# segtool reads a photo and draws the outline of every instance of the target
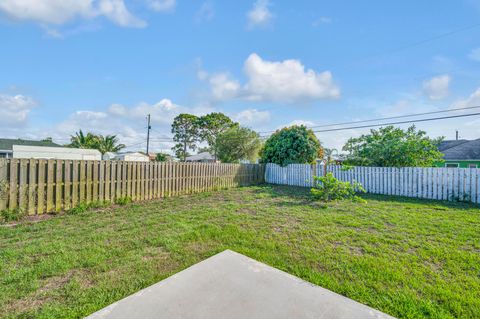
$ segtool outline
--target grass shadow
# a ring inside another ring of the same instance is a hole
[[[254,191],[258,194],[260,193],[273,198],[288,198],[295,201],[280,201],[276,204],[280,206],[295,206],[308,205],[317,202],[310,197],[310,187],[305,187],[271,184],[263,184]],[[368,194],[360,194],[359,196],[367,201],[372,200],[379,202],[385,202],[403,204],[407,203],[424,205],[428,207],[437,207],[441,206],[447,208],[466,210],[479,209],[480,214],[480,205],[474,203],[453,201],[437,200],[431,199],[417,198],[393,195]]]

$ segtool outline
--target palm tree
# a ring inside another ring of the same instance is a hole
[[[98,136],[95,135],[91,133],[84,134],[82,130],[80,128],[80,130],[70,137],[71,143],[67,146],[75,148],[92,149],[90,148],[96,149],[98,144]]]
[[[113,152],[115,153],[126,147],[124,144],[119,144],[118,138],[114,135],[106,135],[105,137],[99,134],[98,139],[98,144],[96,148],[102,153],[102,155],[108,152]]]
[[[334,154],[335,152],[337,157],[338,155],[338,150],[334,148],[328,149],[330,148],[325,148],[324,151],[324,159],[327,165],[328,165],[334,162]]]

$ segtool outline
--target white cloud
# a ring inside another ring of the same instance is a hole
[[[234,115],[233,118],[235,121],[239,122],[243,125],[256,125],[266,123],[270,121],[271,116],[270,112],[266,111],[262,111],[255,109],[246,109]]]
[[[475,48],[477,49],[473,49],[468,56],[471,59],[475,61],[480,62],[480,48]]]
[[[31,110],[36,104],[32,98],[22,95],[15,95],[13,96],[4,94],[0,94],[0,123],[4,126],[13,127],[17,126],[26,122],[29,114]]]
[[[101,0],[99,3],[99,7],[98,14],[103,15],[115,23],[121,26],[128,27],[145,27],[146,23],[138,18],[132,15],[127,9],[123,0]]]
[[[273,15],[269,9],[270,4],[269,0],[257,0],[254,4],[252,9],[247,13],[248,26],[250,29],[261,26],[265,26],[269,25],[273,17]]]
[[[315,125],[314,122],[306,120],[295,120],[286,125],[287,127],[292,126],[302,126],[310,127]]]
[[[254,52],[247,59],[244,66],[244,71],[249,80],[245,88],[248,95],[248,99],[259,101],[272,101],[292,103],[299,101],[340,97],[340,89],[333,82],[332,74],[328,71],[318,73],[311,69],[306,70],[303,64],[298,60],[286,60],[279,62],[273,62],[264,60]]]
[[[480,106],[480,88],[478,88],[467,98],[459,100],[454,103],[453,103],[451,108],[455,109],[456,108],[464,108],[469,107]]]
[[[212,95],[215,100],[226,100],[231,99],[237,97],[240,91],[240,86],[239,82],[234,79],[227,73],[216,73],[209,76],[208,80],[211,86],[212,91]]]
[[[264,60],[254,52],[247,59],[244,64],[244,72],[247,78],[247,82],[243,85],[226,72],[222,72],[210,74],[202,69],[197,71],[197,76],[199,80],[208,82],[210,85],[212,98],[216,101],[235,99],[242,99],[250,101],[259,101],[289,103],[294,103],[322,99],[332,99],[340,97],[340,89],[333,81],[332,74],[328,71],[318,73],[311,69],[306,70],[303,64],[298,60],[286,60],[278,62],[273,62]]]
[[[203,2],[199,9],[196,13],[194,18],[195,22],[199,23],[212,20],[215,15],[215,10],[212,2],[210,1],[207,1]]]
[[[121,26],[128,27],[144,27],[146,23],[133,15],[127,9],[123,0],[23,0],[2,0],[0,3],[0,11],[13,19],[21,21],[31,21],[49,25],[61,25],[77,19],[91,19],[102,16]]]
[[[113,134],[118,136],[121,142],[127,145],[132,145],[131,149],[137,149],[146,146],[142,144],[146,138],[146,116],[151,113],[151,124],[154,130],[151,134],[152,140],[152,150],[167,150],[172,146],[172,142],[167,141],[170,137],[170,125],[176,115],[183,112],[197,114],[202,114],[203,108],[190,108],[178,105],[174,103],[169,99],[163,99],[158,102],[153,104],[142,102],[132,106],[126,106],[119,104],[113,104],[103,110],[92,111],[90,110],[83,110],[72,113],[68,118],[52,128],[49,134],[55,138],[59,137],[63,139],[62,142],[66,143],[65,138],[81,129],[85,132],[93,132],[97,134]]]
[[[170,12],[174,10],[176,5],[176,0],[147,0],[146,2],[148,7],[155,11],[160,12]]]
[[[332,23],[332,18],[323,16],[317,19],[312,22],[312,26],[316,27],[320,27],[319,26]]]
[[[449,75],[440,75],[442,76],[437,76],[423,82],[423,90],[424,94],[428,96],[429,99],[433,100],[437,100],[442,99],[448,96],[449,91],[449,87],[451,79]]]

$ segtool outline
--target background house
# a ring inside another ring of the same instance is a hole
[[[214,157],[213,155],[212,155],[208,152],[202,152],[200,153],[195,155],[189,156],[186,158],[186,162],[196,162],[213,163],[217,162]]]
[[[458,140],[448,140],[444,141],[440,144],[438,148],[440,152],[444,154],[444,162],[435,164],[438,167],[449,167],[472,168],[480,168],[480,139],[472,140],[467,140],[462,139]]]
[[[126,161],[141,162],[150,162],[150,157],[142,153],[138,152],[125,152],[123,153],[116,153],[114,157],[109,159],[116,160]]]
[[[72,160],[101,160],[101,154],[98,150],[92,149],[84,149],[64,147],[56,147],[34,146],[17,145],[13,145],[13,158],[24,159],[49,159]]]
[[[50,159],[73,160],[101,160],[101,154],[98,150],[71,148],[61,146],[49,140],[38,141],[15,139],[0,139],[0,158],[32,159]]]
[[[56,147],[60,147],[62,146],[55,143],[54,143],[50,140],[37,141],[33,140],[12,139],[8,139],[0,138],[0,158],[13,158],[13,145],[34,146]]]

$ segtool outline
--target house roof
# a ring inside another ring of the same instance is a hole
[[[42,141],[27,140],[19,139],[8,139],[0,138],[0,150],[8,150],[12,151],[13,149],[13,145],[32,146],[57,147],[61,147],[61,145],[46,140]]]
[[[119,152],[114,155],[118,156],[133,155],[138,156],[142,156],[147,157],[149,156],[145,154],[140,152],[135,152],[131,151],[133,152]]]
[[[207,160],[214,160],[214,156],[207,152],[203,152],[195,155],[189,156],[185,159],[188,161],[192,161]]]
[[[462,144],[470,141],[463,139],[460,140],[448,140],[442,141],[438,147],[439,151],[443,151]]]
[[[444,141],[447,142],[458,142],[456,143],[451,143],[449,148],[438,148],[444,155],[444,160],[480,160],[480,139],[479,139],[468,141],[469,140],[450,141]]]

